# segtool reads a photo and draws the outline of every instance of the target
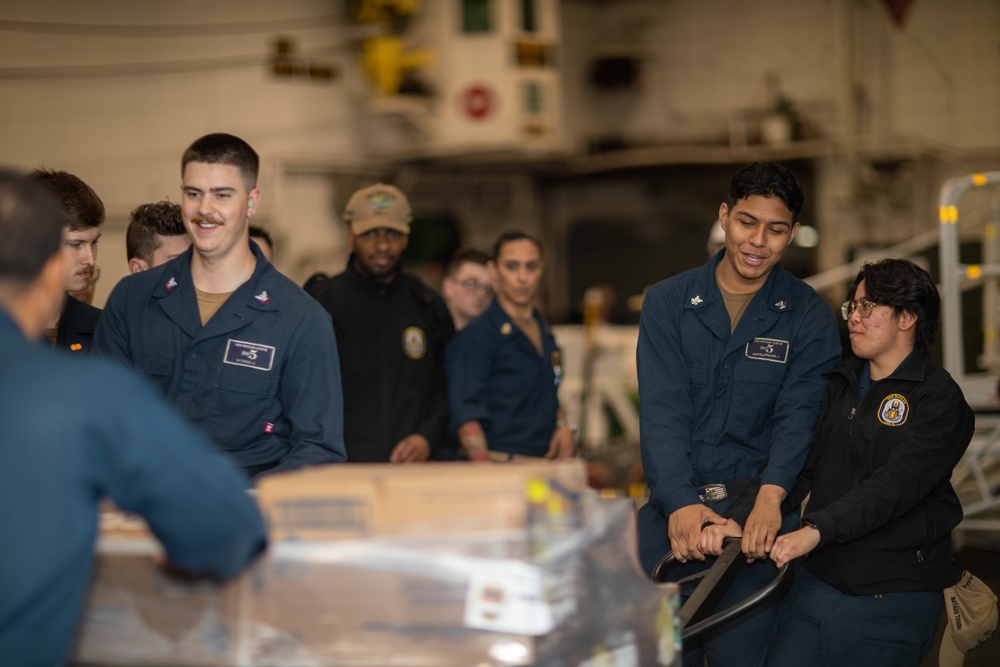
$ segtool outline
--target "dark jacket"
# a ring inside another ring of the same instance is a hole
[[[380,283],[359,273],[352,257],[345,272],[328,279],[309,279],[308,292],[331,314],[339,352],[344,396],[344,437],[349,462],[387,462],[395,445],[408,435],[419,434],[427,439],[433,451],[446,442],[448,418],[444,368],[444,348],[454,334],[454,326],[443,300],[417,277],[401,272],[390,283]]]
[[[94,332],[101,313],[100,309],[80,301],[74,297],[68,295],[62,310],[59,321],[55,348],[84,353],[89,352],[93,344]]]
[[[955,583],[959,577],[951,551],[950,533],[963,517],[962,507],[950,483],[950,475],[971,441],[975,418],[957,385],[946,371],[930,362],[925,351],[914,352],[891,376],[872,383],[859,402],[857,388],[864,362],[853,356],[831,373],[816,430],[816,440],[788,501],[795,507],[812,491],[803,519],[819,527],[821,543],[805,560],[805,566],[819,578],[847,594],[862,595],[891,592],[940,590]]]

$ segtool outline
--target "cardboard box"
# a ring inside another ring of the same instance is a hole
[[[581,461],[567,463],[519,465],[470,465],[466,463],[439,463],[419,466],[341,465],[315,467],[263,478],[257,487],[258,501],[268,523],[270,536],[276,540],[331,540],[399,536],[441,536],[523,528],[526,523],[529,486],[539,480],[569,501],[587,491],[586,472]]]
[[[275,645],[254,639],[254,659],[260,663],[291,664],[340,660],[347,664],[479,664],[496,643],[521,645],[526,656],[533,656],[533,637],[550,632],[557,623],[555,608],[565,617],[574,611],[573,586],[565,584],[572,572],[547,573],[532,563],[530,488],[537,488],[562,516],[580,518],[580,502],[587,490],[583,465],[474,466],[458,463],[402,469],[389,466],[346,466],[310,469],[262,480],[257,497],[276,545],[254,577],[253,623],[283,639]],[[564,596],[556,605],[550,604],[548,591]],[[330,595],[315,595],[314,590],[330,591]]]

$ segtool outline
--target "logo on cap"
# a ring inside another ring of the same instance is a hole
[[[373,215],[389,215],[394,203],[393,198],[388,192],[383,191],[379,191],[370,195],[368,199],[369,204],[373,210]]]

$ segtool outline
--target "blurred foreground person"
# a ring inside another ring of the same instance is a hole
[[[60,251],[62,223],[58,206],[40,185],[15,172],[0,169],[0,304],[0,418],[6,429],[0,445],[0,519],[0,661],[4,664],[50,666],[65,665],[89,582],[97,524],[97,503],[107,495],[121,508],[142,515],[164,546],[169,560],[178,567],[224,579],[236,576],[265,545],[264,527],[254,503],[245,493],[245,477],[179,416],[142,380],[109,361],[67,357],[34,343],[65,297],[66,255]]]

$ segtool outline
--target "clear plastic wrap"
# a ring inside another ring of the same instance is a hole
[[[629,500],[603,500],[585,486],[581,466],[459,466],[412,468],[355,466],[351,484],[343,481],[351,466],[335,472],[274,481],[272,488],[261,487],[259,499],[273,538],[267,553],[236,581],[225,585],[171,579],[153,563],[150,537],[105,537],[99,547],[98,566],[76,656],[78,661],[112,665],[170,665],[448,667],[531,665],[607,667],[679,665],[675,588],[648,583],[634,563],[634,511]],[[442,492],[455,507],[442,509]]]

